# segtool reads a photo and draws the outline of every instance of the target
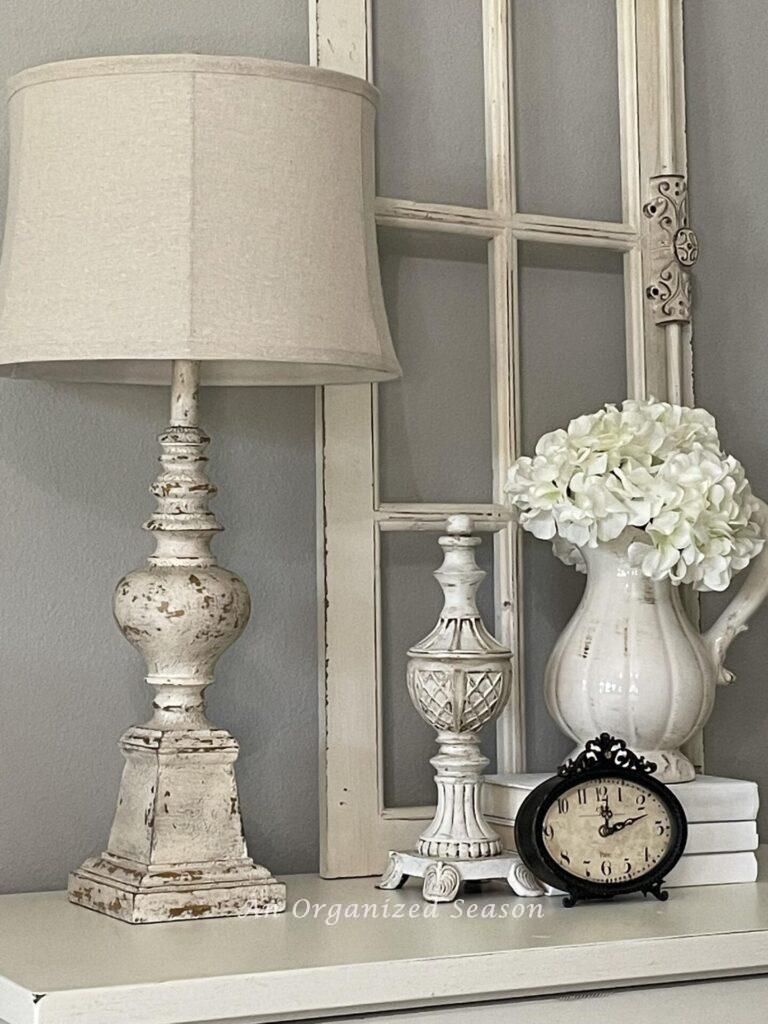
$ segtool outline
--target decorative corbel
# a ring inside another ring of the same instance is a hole
[[[645,293],[652,303],[654,322],[658,325],[673,323],[689,323],[691,318],[691,293],[689,269],[697,262],[699,249],[697,237],[688,224],[687,201],[687,182],[685,176],[677,174],[651,176],[651,198],[643,207],[644,214],[650,221],[651,278]]]

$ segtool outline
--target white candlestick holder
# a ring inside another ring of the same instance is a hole
[[[438,540],[444,552],[443,564],[434,574],[444,593],[445,603],[436,627],[418,644],[410,649],[407,680],[410,697],[422,718],[437,731],[438,753],[430,762],[436,770],[437,806],[434,819],[420,837],[416,851],[390,853],[388,866],[377,887],[384,889],[397,889],[411,876],[423,879],[422,897],[429,902],[449,902],[455,899],[462,883],[502,879],[520,896],[541,896],[544,891],[516,854],[503,850],[501,840],[485,819],[481,807],[483,773],[489,762],[479,749],[479,731],[498,717],[510,693],[511,652],[495,639],[485,627],[476,604],[476,592],[486,573],[477,566],[475,548],[482,542],[473,533],[474,523],[468,515],[449,516],[446,535]]]

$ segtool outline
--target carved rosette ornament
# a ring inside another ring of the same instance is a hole
[[[436,627],[408,652],[407,683],[412,702],[423,719],[437,731],[438,753],[430,762],[436,770],[437,807],[434,819],[420,837],[417,851],[407,854],[393,853],[379,888],[397,888],[410,874],[424,879],[423,897],[430,902],[447,902],[454,899],[462,881],[505,878],[519,895],[538,895],[543,891],[534,880],[519,871],[519,858],[503,851],[501,841],[482,813],[481,794],[484,770],[489,762],[479,749],[479,731],[497,718],[508,698],[511,678],[511,652],[490,634],[483,622],[476,604],[476,592],[486,573],[477,566],[475,550],[481,542],[473,533],[473,521],[466,515],[449,516],[446,535],[438,539],[445,555],[441,566],[434,574],[444,593],[444,606]]]
[[[693,230],[688,224],[687,199],[687,182],[682,174],[657,175],[650,179],[651,197],[642,210],[650,222],[651,280],[645,292],[652,304],[655,324],[660,325],[672,323],[689,323],[691,318],[691,292],[689,268],[697,262],[699,250],[698,241]]]
[[[146,724],[129,729],[120,740],[125,763],[118,804],[106,852],[86,862],[70,879],[69,900],[135,923],[276,912],[285,908],[285,886],[249,858],[242,825],[234,767],[240,747],[229,731],[213,726],[206,717],[203,692],[213,680],[216,661],[243,631],[250,614],[250,597],[243,581],[232,572],[218,566],[209,545],[221,528],[207,504],[217,490],[206,476],[208,438],[197,424],[198,364],[181,361],[175,364],[170,427],[159,436],[161,471],[151,489],[158,507],[145,526],[155,537],[156,547],[146,566],[125,576],[117,586],[113,611],[123,635],[142,653],[147,665],[146,682],[154,689],[153,714]]]

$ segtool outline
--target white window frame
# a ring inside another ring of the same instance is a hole
[[[482,0],[488,200],[487,209],[379,197],[376,222],[388,227],[477,236],[488,240],[491,340],[494,362],[493,503],[449,505],[380,502],[378,492],[377,387],[364,385],[318,388],[317,439],[321,874],[327,877],[370,875],[383,870],[387,850],[411,847],[433,807],[386,808],[383,797],[379,543],[380,531],[434,529],[452,511],[470,512],[481,529],[495,532],[495,594],[498,635],[514,650],[512,697],[498,724],[498,771],[525,770],[525,733],[521,601],[522,575],[518,533],[503,502],[502,488],[507,468],[518,452],[520,406],[517,247],[520,240],[612,250],[624,254],[627,390],[630,397],[655,396],[693,403],[689,325],[656,325],[645,292],[653,261],[648,219],[642,215],[652,175],[686,172],[681,0],[616,0],[622,188],[622,223],[518,213],[514,175],[512,77],[507,0]],[[371,0],[309,0],[311,63],[371,79]],[[688,752],[701,764],[701,742]]]

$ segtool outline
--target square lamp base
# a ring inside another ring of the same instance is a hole
[[[219,864],[145,868],[108,855],[89,859],[69,877],[68,900],[76,904],[134,924],[223,917],[276,914],[286,910],[286,887],[269,874],[267,869],[246,861],[232,864]]]

